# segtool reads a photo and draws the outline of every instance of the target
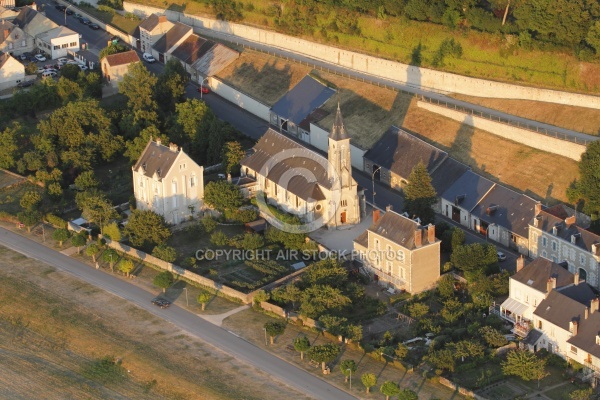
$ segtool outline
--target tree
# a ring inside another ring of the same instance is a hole
[[[453,373],[455,366],[455,359],[454,355],[451,350],[447,349],[443,349],[436,351],[431,351],[428,356],[428,361],[432,364],[438,369],[447,370]]]
[[[118,53],[127,51],[129,49],[124,45],[123,44],[116,42],[118,43],[112,43],[106,47],[100,50],[98,58],[101,60],[105,57],[109,55],[117,54]]]
[[[176,120],[178,128],[177,135],[174,139],[183,143],[190,143],[190,154],[199,157],[199,161],[207,161],[206,155],[209,139],[209,127],[211,127],[216,117],[210,108],[203,102],[197,99],[187,99],[186,101],[176,105]]]
[[[543,378],[548,375],[546,368],[546,360],[538,358],[535,354],[525,350],[513,350],[508,353],[506,361],[502,362],[502,370],[504,375],[513,375],[519,377],[525,381],[536,379],[538,380],[538,389],[539,387],[539,381]]]
[[[115,250],[109,248],[104,251],[102,255],[102,259],[104,262],[108,262],[111,269],[111,272],[114,272],[114,265],[116,261],[117,261],[119,256]]]
[[[232,210],[239,208],[242,204],[243,198],[238,186],[223,180],[219,181],[214,181],[207,184],[205,188],[204,197],[205,203],[219,211]]]
[[[439,279],[438,284],[438,291],[444,299],[449,299],[454,297],[455,285],[455,280],[453,276],[449,273],[444,275]]]
[[[271,345],[275,344],[274,343],[274,338],[284,333],[285,329],[285,324],[281,322],[268,322],[264,324],[264,328],[269,336]]]
[[[390,381],[385,381],[380,388],[381,393],[385,395],[386,396],[386,400],[389,400],[390,396],[395,396],[399,394],[400,393],[400,389],[397,383]]]
[[[35,211],[24,211],[19,213],[18,212],[17,218],[18,216],[19,222],[20,222],[26,226],[28,230],[28,232],[31,232],[31,227],[32,227],[38,223],[41,219],[41,215],[39,212]]]
[[[168,246],[164,244],[162,244],[155,247],[152,252],[152,255],[164,261],[171,263],[175,262],[177,255],[176,250],[172,247]]]
[[[226,174],[231,174],[234,168],[234,167],[238,165],[245,155],[245,153],[240,143],[236,141],[227,142],[223,150],[223,159],[222,164],[224,167]]]
[[[414,303],[408,306],[408,311],[411,317],[418,319],[422,317],[428,313],[429,311],[429,306],[425,304],[421,303]]]
[[[253,299],[254,304],[260,304],[260,303],[268,301],[270,297],[269,293],[265,292],[265,291],[261,289],[257,291],[256,291],[254,296]]]
[[[163,73],[159,75],[155,92],[156,92],[156,97],[159,101],[159,106],[164,114],[172,114],[175,110],[175,105],[183,100],[183,95],[185,92],[185,86],[188,80],[188,74],[179,60],[172,58],[167,61]]]
[[[93,170],[89,170],[81,173],[75,179],[74,183],[77,190],[86,191],[90,189],[97,188],[99,184],[99,182],[96,178]]]
[[[336,288],[341,288],[345,286],[348,278],[348,273],[347,271],[338,260],[331,258],[318,261],[310,265],[302,276],[302,281],[306,286],[323,285],[327,285]]]
[[[447,322],[452,323],[456,321],[459,317],[463,315],[464,311],[463,305],[458,300],[454,299],[449,299],[444,302],[444,307],[442,308],[441,315]]]
[[[361,381],[366,388],[366,393],[370,393],[370,388],[376,385],[377,383],[377,378],[375,374],[371,373],[363,373],[361,377]]]
[[[154,89],[157,83],[158,78],[149,72],[142,63],[133,63],[128,66],[128,72],[119,83],[119,91],[128,98],[128,114],[120,124],[129,124],[129,129],[131,137],[135,137],[141,130],[152,125],[156,125],[158,121],[158,106],[154,96]]]
[[[37,64],[34,62],[30,62],[26,65],[25,70],[26,74],[29,75],[36,75],[37,73]]]
[[[600,21],[595,21],[590,27],[587,34],[585,41],[595,50],[596,54],[600,54]]]
[[[281,286],[273,290],[271,294],[273,300],[283,303],[291,303],[293,308],[295,309],[295,302],[299,299],[301,295],[301,291],[293,282],[284,286]]]
[[[497,266],[498,259],[497,256],[497,251],[494,245],[486,243],[475,243],[461,246],[453,250],[451,257],[452,264],[463,271],[469,283],[477,281],[481,277],[494,271]]]
[[[60,229],[56,229],[53,233],[53,239],[59,242],[59,247],[62,247],[64,241],[69,240],[67,239],[71,236],[70,235],[69,231],[65,229],[59,228]]]
[[[503,346],[507,344],[507,340],[505,336],[499,331],[490,326],[485,326],[479,329],[479,333],[483,338],[488,345],[495,348]]]
[[[348,359],[347,360],[343,360],[340,365],[340,369],[343,374],[344,374],[345,378],[345,382],[348,382],[349,375],[350,376],[357,371],[357,366],[354,360]]]
[[[475,341],[471,340],[461,340],[461,341],[454,343],[449,344],[448,347],[453,353],[456,359],[461,358],[462,362],[466,358],[470,357],[473,358],[481,358],[484,354],[484,347],[479,343]]]
[[[111,203],[104,194],[92,189],[90,191],[79,193],[76,197],[76,201],[81,209],[84,217],[90,222],[97,224],[100,228],[101,233],[104,233],[104,225],[109,221],[118,217],[118,214]]]
[[[116,242],[117,242],[121,241],[122,237],[121,231],[117,223],[113,221],[105,226],[104,225],[103,231],[103,235],[108,238]]]
[[[300,309],[300,313],[305,316],[312,318],[317,318],[326,312],[334,312],[338,311],[343,307],[351,303],[351,299],[343,294],[341,290],[327,285],[315,285],[305,289],[302,295],[302,303]]]
[[[167,288],[168,288],[173,284],[174,280],[173,274],[171,272],[167,271],[163,271],[158,274],[154,277],[153,284],[163,290],[163,293],[165,293]]]
[[[19,153],[19,147],[17,143],[17,135],[21,128],[19,124],[15,122],[13,122],[12,126],[6,127],[5,131],[0,132],[0,143],[2,143],[2,146],[0,146],[0,168],[6,169],[11,168],[15,166],[17,157]]]
[[[320,316],[318,320],[322,324],[326,331],[334,335],[339,335],[342,333],[344,326],[347,321],[347,318],[325,314]]]
[[[82,100],[84,93],[83,89],[80,86],[76,81],[68,79],[65,77],[61,77],[58,82],[57,87],[57,93],[61,100],[64,106],[70,102]]]
[[[210,233],[214,231],[217,227],[217,223],[214,218],[210,217],[204,217],[201,222],[204,229],[206,233]]]
[[[396,357],[400,359],[404,359],[408,354],[409,349],[408,348],[408,347],[401,343],[398,343],[397,348],[396,346],[395,353]]]
[[[431,178],[423,162],[419,162],[413,169],[409,177],[409,182],[404,189],[405,201],[405,206],[406,210],[411,217],[415,216],[420,218],[422,224],[426,224],[433,223],[435,214],[432,207],[436,201],[436,194],[435,190],[431,184]]]
[[[581,389],[571,392],[569,396],[571,400],[586,400],[590,399],[593,392],[593,388],[587,388],[585,389]]]
[[[465,232],[463,229],[459,228],[453,228],[452,231],[451,241],[452,251],[453,251],[460,246],[464,245],[465,241]]]
[[[264,246],[264,236],[254,233],[245,233],[241,242],[242,248],[246,250],[255,250],[260,248]]]
[[[94,263],[95,261],[96,263],[96,255],[99,251],[99,248],[97,244],[95,243],[90,243],[85,250],[86,255],[92,257]]]
[[[214,232],[210,237],[210,241],[213,245],[218,246],[224,246],[228,244],[229,243],[229,239],[227,235],[223,232],[221,230]]]
[[[87,242],[87,236],[88,236],[86,231],[82,231],[75,235],[73,237],[71,242],[73,246],[76,246],[78,254],[80,254],[80,250],[83,245],[84,247]]]
[[[570,202],[575,203],[583,202],[583,211],[592,216],[593,222],[591,228],[595,232],[600,232],[600,219],[598,218],[600,211],[600,142],[595,141],[588,144],[586,151],[582,154],[581,159],[578,165],[580,174],[580,181],[575,181],[567,191],[567,196]]]
[[[398,394],[398,400],[418,400],[418,396],[417,393],[412,390],[408,389],[402,389]]]
[[[333,344],[326,344],[314,346],[309,349],[307,353],[308,357],[312,360],[321,363],[322,369],[324,372],[326,365],[326,363],[334,360],[338,356],[340,352],[340,348]]]
[[[135,267],[133,261],[129,259],[124,258],[122,259],[121,259],[117,265],[117,269],[122,272],[126,274],[127,278],[129,275],[134,268]]]
[[[126,226],[125,225],[124,233],[129,236],[132,243],[136,246],[141,246],[145,244],[153,245],[164,244],[171,237],[171,232],[168,227],[167,227],[163,216],[148,210],[140,210],[138,209],[133,211]]]
[[[310,342],[308,338],[304,335],[297,337],[293,340],[293,345],[295,350],[301,353],[301,360],[303,360],[304,352],[305,352],[310,349]]]
[[[212,299],[213,295],[209,292],[205,291],[201,291],[198,295],[197,298],[197,302],[202,305],[201,306],[202,311],[206,310],[205,309],[206,304]]]
[[[27,211],[31,211],[35,210],[42,201],[42,197],[38,191],[31,190],[24,193],[20,200],[20,204],[23,209]]]

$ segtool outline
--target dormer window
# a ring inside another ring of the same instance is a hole
[[[558,227],[556,226],[555,225],[552,229],[552,233],[555,237],[558,233]]]

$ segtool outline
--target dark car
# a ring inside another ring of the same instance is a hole
[[[80,22],[86,25],[88,25],[92,22],[87,18],[83,17],[79,19]]]
[[[162,299],[158,297],[157,297],[152,300],[152,304],[153,304],[163,309],[168,308],[171,304],[168,300]]]
[[[72,10],[68,9],[64,12],[68,15],[69,15],[69,16],[74,14],[74,12]]]
[[[100,26],[94,23],[92,23],[88,25],[91,29],[96,30],[100,29]]]
[[[65,11],[67,7],[63,5],[56,5],[55,8],[60,11]]]
[[[17,84],[17,87],[22,88],[30,87],[31,86],[35,84],[35,81],[33,80],[29,80],[27,81],[23,81]]]

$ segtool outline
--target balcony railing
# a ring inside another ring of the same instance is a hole
[[[525,337],[528,335],[532,328],[530,323],[525,321],[523,322],[516,322],[512,331],[517,335],[521,337]]]
[[[599,373],[600,375],[600,366],[595,365],[592,363],[587,361],[583,361],[585,362],[583,363],[585,367],[591,370],[595,373]]]

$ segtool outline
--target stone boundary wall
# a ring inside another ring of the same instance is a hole
[[[481,129],[496,135],[536,149],[566,157],[574,160],[579,161],[586,149],[585,145],[579,144],[548,136],[543,134],[493,121],[480,117],[422,101],[418,101],[418,107],[444,116],[473,127]]]
[[[475,78],[403,64],[301,39],[262,29],[200,16],[188,15],[184,13],[133,3],[123,2],[125,11],[144,17],[154,13],[165,14],[169,20],[181,22],[194,27],[196,31],[204,30],[213,35],[226,36],[234,42],[236,37],[265,45],[275,47],[364,73],[395,82],[406,84],[412,87],[432,90],[444,93],[457,93],[480,97],[521,99],[555,103],[591,108],[600,109],[600,97],[590,95],[530,87]]]
[[[210,288],[227,296],[239,299],[245,304],[251,303],[255,292],[247,294],[238,291],[180,267],[174,264],[166,262],[142,251],[112,240],[104,238],[108,247],[123,253],[131,257],[154,265],[163,270],[165,270],[196,283],[202,286]]]
[[[443,377],[439,377],[439,383],[453,390],[458,391],[461,395],[477,399],[478,400],[487,400],[486,398],[476,394],[472,391],[463,387],[462,387],[447,379]]]

